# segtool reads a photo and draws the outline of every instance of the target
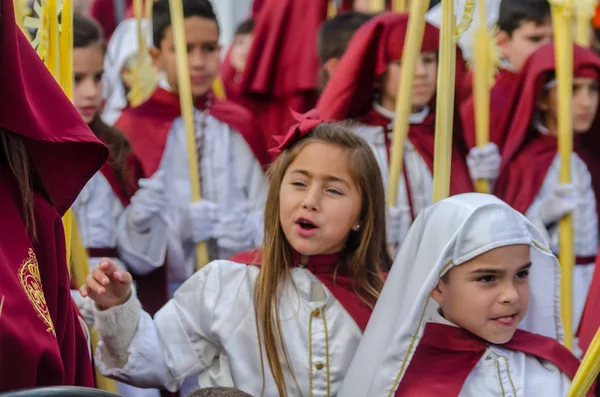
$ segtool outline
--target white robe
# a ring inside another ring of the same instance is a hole
[[[428,166],[408,138],[404,146],[404,165],[409,181],[411,200],[409,200],[404,171],[400,174],[396,208],[409,208],[412,200],[412,211],[415,218],[426,208],[432,204],[433,190],[433,176]],[[349,127],[355,134],[363,139],[369,144],[378,163],[381,173],[386,194],[388,190],[390,172],[388,154],[386,146],[386,129],[378,126],[371,126],[359,124]],[[410,116],[411,125],[422,123],[431,110],[427,107],[419,113]],[[401,240],[402,241],[414,219],[409,214],[403,220]],[[395,117],[394,113],[387,111],[378,104],[374,104],[374,109],[390,119]]]
[[[197,127],[197,134],[203,134],[203,149],[199,160],[202,186],[202,198],[218,204],[218,218],[222,219],[234,209],[240,210],[246,221],[245,227],[252,231],[250,238],[240,244],[237,250],[232,251],[219,247],[215,241],[208,241],[210,259],[226,259],[237,253],[260,246],[262,239],[263,217],[266,184],[263,170],[246,141],[241,135],[226,124],[208,114],[205,128]],[[132,248],[125,254],[144,258],[146,266],[135,268],[137,274],[146,274],[163,265],[166,258],[169,264],[169,280],[176,285],[186,280],[195,270],[195,244],[192,240],[190,233],[186,233],[188,219],[184,210],[191,201],[191,192],[186,137],[183,121],[181,117],[174,121],[169,132],[164,152],[159,167],[164,173],[165,190],[169,200],[167,213],[162,214],[162,221],[148,233],[138,233],[129,225],[123,226],[124,233],[120,235],[123,245]],[[200,121],[202,114],[195,109],[195,119]]]
[[[97,172],[88,182],[82,190],[72,207],[78,224],[78,228],[83,244],[87,248],[117,248],[117,237],[120,218],[124,211],[124,207],[120,200],[115,194],[109,182],[101,172]],[[71,294],[87,324],[93,325],[93,301],[88,298],[83,298],[78,290],[72,290]],[[155,389],[139,389],[117,382],[117,388],[120,394],[127,397],[160,397],[160,392]],[[90,257],[88,261],[90,270],[97,265],[101,258],[97,257]],[[121,268],[127,268],[119,258],[112,258]]]
[[[596,209],[596,198],[591,183],[591,176],[586,165],[577,154],[571,153],[571,182],[583,199],[584,204],[576,209],[573,213],[574,237],[574,251],[576,256],[585,257],[595,257],[598,252],[599,241],[598,228],[598,217]],[[548,171],[541,188],[533,203],[525,214],[545,236],[550,243],[550,247],[556,255],[559,251],[559,229],[558,224],[549,227],[543,224],[539,217],[539,208],[544,199],[549,196],[559,182],[560,159],[557,154]],[[573,274],[573,319],[574,333],[578,329],[592,279],[594,271],[594,262],[587,264],[576,265]]]
[[[261,376],[261,362],[253,301],[254,287],[260,268],[226,261],[214,261],[191,277],[176,293],[173,299],[158,312],[153,320],[148,314],[142,311],[135,295],[123,305],[96,313],[97,326],[102,339],[96,354],[96,363],[103,374],[137,385],[150,387],[163,386],[174,391],[187,377],[200,375],[199,382],[201,387],[207,386],[205,370],[214,365],[217,356],[229,358],[230,372],[224,371],[218,381],[223,386],[232,385],[255,396],[260,396],[264,385],[264,396],[277,396],[277,388],[265,361],[265,385]],[[336,396],[362,334],[357,324],[330,292],[306,269],[294,268],[282,294],[280,310],[281,328],[290,360],[300,391],[296,387],[292,379],[287,377],[288,396]],[[311,293],[317,288],[325,291],[317,301]]]
[[[520,352],[509,350],[497,345],[489,345],[482,357],[468,376],[460,392],[459,397],[502,396],[518,397],[535,396],[565,396],[571,383],[570,378],[559,370],[554,364]],[[449,322],[436,312],[428,321],[457,327],[453,323]]]

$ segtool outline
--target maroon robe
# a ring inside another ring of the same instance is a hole
[[[539,133],[532,125],[536,101],[541,94],[548,74],[555,71],[554,50],[551,43],[535,51],[523,68],[518,88],[519,99],[510,110],[510,114],[513,116],[506,135],[506,141],[501,152],[503,161],[500,175],[495,187],[495,194],[518,211],[525,213],[533,202],[541,187],[549,168],[557,153],[557,138]],[[576,136],[574,140],[574,150],[585,163],[592,177],[592,185],[597,201],[600,206],[600,146],[600,137],[595,132],[600,130],[600,118],[597,114],[590,132]],[[600,75],[600,57],[590,50],[575,46],[574,55],[574,71],[576,77],[591,70]]]
[[[501,152],[506,140],[506,130],[511,117],[510,108],[517,98],[518,90],[518,75],[513,72],[506,69],[501,69],[490,92],[490,141],[496,144]],[[475,117],[474,98],[472,94],[473,87],[472,80],[473,74],[469,73],[462,87],[464,99],[460,105],[461,118],[464,136],[468,148],[476,147],[476,136]]]
[[[317,255],[309,257],[306,266],[307,270],[314,274],[335,297],[354,320],[363,333],[370,318],[372,311],[354,290],[351,278],[347,276],[343,268],[338,266],[342,257],[341,253],[326,255]],[[262,250],[255,250],[234,255],[230,260],[234,262],[250,265],[261,266],[262,262]],[[294,266],[298,266],[300,262],[300,254],[294,252]]]
[[[339,121],[347,119],[353,119],[364,124],[387,127],[392,121],[373,110],[376,83],[386,71],[388,64],[401,58],[409,19],[407,14],[384,13],[373,18],[361,27],[354,35],[345,54],[328,84],[325,88],[317,105],[317,109],[322,119],[329,121]],[[434,136],[435,126],[435,97],[430,103],[431,113],[421,125],[410,125],[409,138],[431,170],[433,170]],[[465,162],[466,151],[461,132],[455,132],[453,145],[451,190],[452,194],[469,192],[473,190],[472,182]],[[426,24],[422,47],[422,51],[437,51],[439,47],[439,30],[431,24]],[[464,66],[459,52],[457,59],[457,76],[462,76]],[[459,131],[457,118],[455,131]]]
[[[116,6],[117,8],[117,0],[94,0],[91,6],[90,14],[100,24],[108,41],[121,21],[117,17]],[[132,8],[133,0],[122,0],[124,7],[121,11],[123,14],[123,19],[125,19],[133,16]]]
[[[320,64],[316,50],[316,39],[319,27],[327,19],[328,0],[301,1],[291,0],[266,1],[256,20],[253,43],[241,83],[241,92],[245,100],[244,105],[256,116],[269,148],[276,146],[276,142],[271,138],[275,135],[280,135],[295,122],[289,111],[290,108],[296,112],[303,113],[313,108],[317,101],[318,73]]]
[[[0,390],[27,388],[54,385],[73,385],[93,387],[94,383],[89,354],[89,346],[70,295],[63,226],[60,216],[68,209],[84,185],[100,168],[107,158],[108,150],[94,136],[23,35],[15,21],[12,1],[1,1],[0,46],[0,77],[1,81],[0,134],[13,133],[24,140],[31,167],[45,192],[34,190],[34,215],[38,241],[32,241],[24,224],[22,202],[16,180],[2,155],[0,155],[0,204],[3,214],[0,224],[0,299],[4,299],[0,322]]]
[[[477,337],[464,329],[443,324],[427,323],[425,327],[423,336],[396,391],[394,396],[411,397],[435,397],[440,396],[453,397],[458,396],[468,376],[484,354],[489,343]],[[579,367],[579,360],[567,349],[554,339],[520,330],[516,330],[512,339],[501,347],[527,354],[552,363],[562,372],[573,379]],[[587,397],[593,397],[593,392],[589,392]]]

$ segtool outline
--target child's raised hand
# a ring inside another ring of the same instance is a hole
[[[125,303],[131,294],[132,277],[130,273],[119,269],[116,263],[112,260],[104,258],[100,262],[87,277],[85,285],[80,288],[80,292],[83,297],[89,296],[95,303],[103,309],[107,309]]]

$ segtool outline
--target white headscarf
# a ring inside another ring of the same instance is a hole
[[[465,60],[471,60],[475,54],[473,54],[475,34],[479,26],[479,7],[475,6],[475,9],[472,22],[467,30],[460,36],[458,43],[462,51]],[[490,29],[495,26],[499,16],[500,0],[486,0],[487,25]],[[438,28],[441,26],[442,14],[442,4],[440,3],[433,7],[426,14],[425,20]],[[466,0],[457,0],[455,3],[455,12],[457,23],[460,21],[463,16],[466,3]]]
[[[563,336],[560,315],[560,271],[558,261],[534,226],[522,215],[494,196],[474,193],[452,196],[428,208],[419,215],[410,230],[395,261],[361,342],[340,390],[339,396],[352,397],[380,397],[393,395],[406,371],[422,335],[426,321],[439,306],[430,296],[441,276],[452,268],[495,248],[511,245],[526,244],[531,247],[531,267],[529,281],[529,303],[528,312],[518,328],[556,339],[561,342]]]
[[[113,125],[118,119],[123,109],[127,107],[128,103],[121,75],[121,70],[126,64],[138,51],[137,28],[137,21],[134,17],[123,21],[119,24],[114,32],[108,45],[104,63],[104,95],[106,101],[102,116],[103,121],[109,125]],[[152,43],[151,24],[146,20],[142,20],[142,31],[148,33],[148,47],[152,48]]]

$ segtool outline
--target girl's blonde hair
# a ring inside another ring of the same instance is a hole
[[[290,279],[290,270],[293,266],[292,259],[292,248],[284,234],[279,217],[280,205],[279,195],[284,175],[287,169],[304,147],[315,142],[331,144],[345,149],[353,180],[359,189],[362,201],[360,217],[361,228],[359,232],[351,232],[345,247],[344,254],[338,266],[342,267],[353,282],[354,291],[370,308],[374,307],[384,283],[383,272],[388,270],[392,262],[386,247],[385,222],[385,201],[383,184],[378,164],[368,144],[342,125],[325,123],[318,126],[305,138],[299,141],[282,153],[269,170],[271,183],[269,188],[265,210],[264,241],[264,251],[261,270],[254,291],[255,310],[261,353],[261,363],[263,370],[263,392],[265,379],[264,364],[262,360],[263,344],[266,357],[280,396],[287,396],[286,381],[282,360],[299,390],[285,346],[280,326],[279,311],[281,293],[286,280]]]

